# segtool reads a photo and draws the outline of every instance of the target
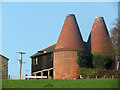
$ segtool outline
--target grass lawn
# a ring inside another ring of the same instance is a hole
[[[77,80],[71,79],[66,80],[68,79],[41,79],[35,80],[35,79],[33,80],[3,80],[2,83],[2,87],[5,88],[118,88],[118,79],[75,79]]]

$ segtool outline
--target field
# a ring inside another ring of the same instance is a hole
[[[2,83],[2,88],[118,88],[118,79],[79,79],[73,80],[75,79],[54,79],[56,80],[52,79],[40,79],[36,80],[3,80]]]

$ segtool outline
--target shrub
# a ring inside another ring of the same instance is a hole
[[[91,68],[87,69],[89,68],[80,68],[79,73],[79,75],[81,75],[85,78],[89,76],[93,78],[97,77],[96,76],[96,75],[100,77],[101,77],[105,74],[106,70],[107,69],[94,68],[93,69]]]
[[[93,61],[92,59],[93,63],[93,67],[95,68],[99,68],[108,69],[112,66],[112,61],[109,57],[105,57],[104,58],[103,53],[100,53],[97,52],[93,53]]]
[[[115,78],[120,78],[120,70],[107,70],[104,74],[107,78],[111,77],[113,74]]]
[[[80,68],[83,67],[89,68],[92,67],[92,56],[91,52],[81,51],[77,51],[77,57],[78,55],[77,62]]]
[[[88,76],[88,69],[86,68],[80,68],[79,73],[80,76],[81,74],[84,78]]]

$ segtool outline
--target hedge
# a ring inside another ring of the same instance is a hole
[[[91,69],[92,68],[87,69],[89,68],[81,68],[79,71],[79,75],[82,75],[82,77],[87,78],[89,76],[91,78],[95,78],[97,75],[98,77],[99,78],[112,78],[113,75],[115,79],[116,78],[120,78],[120,70],[109,70],[97,68]],[[105,76],[106,77],[104,77],[104,76]]]
[[[83,67],[89,68],[92,67],[92,56],[91,52],[83,51],[77,51],[77,57],[78,55],[77,62],[80,68]]]
[[[93,60],[92,64],[93,62],[93,67],[95,68],[99,68],[108,69],[112,66],[112,62],[113,63],[111,58],[107,57],[105,57],[104,58],[103,53],[95,52],[94,51],[93,56],[92,62]]]

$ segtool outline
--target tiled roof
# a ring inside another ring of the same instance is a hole
[[[54,49],[56,45],[56,43],[43,49],[39,51],[30,57],[36,57],[37,56],[44,55],[44,54],[53,52]]]
[[[108,51],[107,48],[111,43],[108,31],[105,23],[103,17],[96,17],[94,23],[92,27],[91,33],[90,33],[88,41],[88,45],[92,45],[91,46],[89,50],[91,50],[91,52],[104,52]]]
[[[84,44],[81,33],[80,32],[76,19],[74,14],[69,14],[66,18],[62,29],[58,40],[54,51],[65,50],[85,50],[84,45]]]

